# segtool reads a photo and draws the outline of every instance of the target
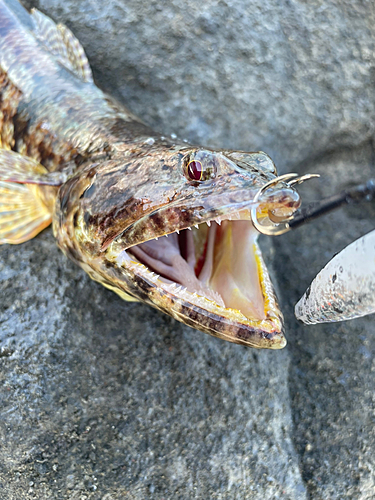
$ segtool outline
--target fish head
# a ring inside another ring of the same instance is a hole
[[[202,331],[232,342],[258,348],[281,349],[286,343],[283,331],[283,320],[269,275],[257,243],[258,232],[252,222],[251,213],[254,208],[260,218],[274,217],[278,220],[290,217],[300,205],[299,194],[286,182],[278,182],[276,169],[270,157],[263,152],[217,151],[201,148],[182,146],[159,147],[155,145],[146,152],[128,151],[110,159],[86,165],[60,188],[54,219],[54,233],[62,250],[85,269],[93,279],[99,281],[125,298],[144,301],[169,314],[180,321]],[[259,196],[259,190],[268,183],[272,185]]]

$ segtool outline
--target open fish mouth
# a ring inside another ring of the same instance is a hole
[[[253,347],[279,349],[287,345],[283,332],[283,318],[278,306],[272,283],[257,243],[258,232],[253,226],[249,209],[243,209],[164,235],[129,247],[114,256],[109,248],[109,259],[128,273],[132,273],[138,278],[138,285],[144,287],[146,295],[144,300],[193,327],[229,341]]]

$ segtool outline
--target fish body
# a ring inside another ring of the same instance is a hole
[[[96,87],[83,49],[70,31],[36,10],[29,13],[14,0],[0,0],[0,117],[0,243],[20,243],[33,237],[51,222],[58,247],[94,279],[127,300],[140,300],[197,329],[229,341],[253,347],[278,349],[284,346],[283,321],[269,276],[257,244],[257,233],[251,221],[251,210],[255,207],[259,216],[266,220],[268,213],[290,216],[300,205],[298,193],[286,182],[277,182],[277,172],[271,159],[264,152],[214,151],[163,137],[152,130],[123,106]],[[255,203],[256,195],[268,182],[271,186]]]

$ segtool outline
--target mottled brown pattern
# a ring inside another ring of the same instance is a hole
[[[36,159],[50,171],[65,170],[71,177],[60,187],[53,215],[53,229],[59,247],[94,279],[126,298],[141,300],[202,331],[236,343],[261,348],[280,348],[286,344],[282,331],[282,319],[267,273],[263,270],[270,307],[265,320],[255,324],[243,316],[239,319],[225,309],[208,305],[207,309],[167,291],[146,272],[128,263],[119,264],[115,258],[127,248],[157,237],[248,208],[259,188],[276,176],[275,166],[266,154],[231,151],[212,151],[162,137],[151,130],[125,108],[99,90],[80,70],[84,62],[82,48],[75,49],[81,61],[74,61],[74,49],[59,46],[63,41],[49,19],[34,13],[34,19],[14,0],[6,4],[0,0],[0,73],[1,139],[4,147],[11,147],[21,154]],[[210,165],[211,173],[201,184],[187,179],[186,163],[196,157]],[[275,197],[272,207],[286,202]],[[49,36],[53,53],[47,51]],[[70,58],[64,62],[66,52]],[[76,75],[70,71],[77,67]]]
[[[74,161],[77,165],[82,160],[78,152],[67,143],[57,141],[55,136],[48,128],[48,123],[44,122],[37,122],[33,123],[29,118],[22,105],[22,92],[13,85],[5,72],[0,70],[0,147],[4,149],[11,149],[25,156],[30,157],[36,160],[46,167],[50,171],[54,171],[59,170],[65,167],[69,161]]]
[[[13,149],[15,144],[14,124],[14,120],[21,97],[21,92],[10,82],[5,73],[0,71],[0,122],[1,140],[0,147],[4,149]]]
[[[32,157],[38,161],[50,171],[54,171],[62,169],[70,161],[79,162],[79,156],[76,150],[67,144],[63,145],[58,144],[54,136],[49,130],[45,129],[43,123],[26,124],[26,127],[18,130],[16,146],[16,150],[22,154]]]

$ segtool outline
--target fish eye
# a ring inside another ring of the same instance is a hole
[[[187,168],[187,173],[190,179],[194,181],[201,181],[203,172],[202,162],[195,160],[193,160],[188,163]]]
[[[192,155],[188,155],[184,160],[184,172],[185,176],[189,181],[196,182],[203,182],[215,178],[216,174],[217,166],[217,160],[212,152],[206,151],[199,151]]]

